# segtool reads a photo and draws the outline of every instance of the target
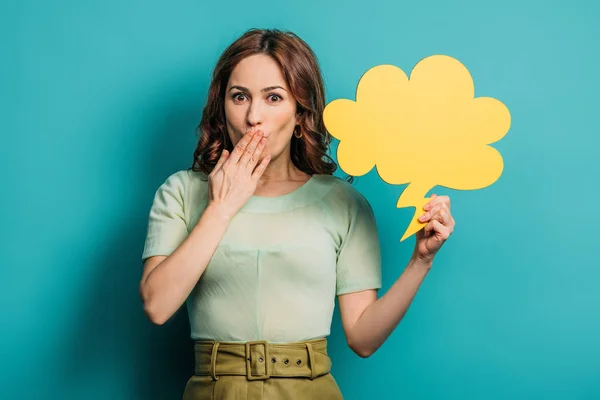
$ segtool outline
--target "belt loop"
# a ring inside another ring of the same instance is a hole
[[[311,375],[310,379],[313,380],[317,375],[316,367],[314,357],[313,349],[311,343],[305,343],[306,347],[307,347],[308,355],[310,363]]]
[[[213,344],[211,356],[211,375],[214,381],[218,380],[219,378],[216,374],[216,365],[219,343],[220,342],[214,342]]]

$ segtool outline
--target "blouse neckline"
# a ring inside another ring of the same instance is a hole
[[[319,178],[318,174],[313,174],[307,181],[297,188],[290,192],[282,195],[270,197],[252,195],[240,211],[269,213],[273,213],[285,211],[304,206],[314,201],[315,199],[315,194],[312,189],[316,182]]]
[[[325,193],[330,189],[330,185],[322,184],[330,175],[324,174],[313,174],[307,181],[297,188],[290,192],[282,195],[272,197],[258,196],[254,195],[249,198],[240,211],[241,212],[272,213],[278,213],[306,206],[322,198]],[[190,177],[193,180],[201,181],[208,184],[206,175],[200,172],[188,171]]]

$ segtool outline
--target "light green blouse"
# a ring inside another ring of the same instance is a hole
[[[186,301],[188,309],[192,339],[230,341],[266,340],[277,343],[307,340],[329,335],[336,295],[381,287],[381,264],[379,239],[373,211],[365,197],[347,182],[333,175],[313,175],[306,183],[291,193],[277,197],[253,196],[230,222],[225,234],[202,276]],[[207,204],[207,183],[205,174],[188,170],[181,170],[169,176],[156,192],[149,216],[148,228],[142,260],[155,255],[169,255],[179,246],[197,222]]]

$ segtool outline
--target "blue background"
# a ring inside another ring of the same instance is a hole
[[[476,96],[493,96],[506,104],[512,115],[511,131],[495,146],[504,157],[505,171],[497,183],[483,190],[463,192],[436,187],[432,192],[451,195],[457,231],[442,250],[403,321],[380,350],[369,359],[359,359],[346,346],[337,312],[330,343],[335,376],[347,399],[386,398],[421,399],[600,399],[600,259],[596,246],[600,236],[599,189],[598,49],[600,6],[594,1],[438,1],[308,1],[288,2],[232,1],[8,1],[0,6],[2,56],[0,82],[2,194],[0,198],[2,229],[0,399],[179,399],[191,371],[192,356],[185,310],[164,326],[153,326],[143,315],[138,289],[147,216],[155,190],[171,172],[190,166],[211,70],[223,48],[250,27],[292,29],[310,44],[320,59],[327,88],[327,99],[352,98],[361,75],[376,64],[394,64],[408,72],[422,57],[444,53],[462,61],[474,77]],[[394,207],[403,186],[387,185],[372,171],[355,182],[374,207],[381,230],[385,292],[401,273],[413,248],[414,238],[398,243],[412,211]]]

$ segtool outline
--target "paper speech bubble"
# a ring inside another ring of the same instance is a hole
[[[368,70],[359,81],[356,93],[356,100],[338,99],[329,103],[324,110],[324,122],[331,135],[340,141],[337,152],[339,167],[351,176],[365,175],[375,166],[380,178],[391,184],[408,184],[398,200],[396,208],[415,207],[415,213],[400,241],[404,240],[426,226],[417,219],[423,212],[423,206],[430,200],[424,196],[435,186],[464,190],[482,189],[496,182],[503,170],[503,160],[501,154],[489,145],[501,139],[508,132],[511,122],[509,110],[502,102],[490,97],[474,97],[474,86],[472,78],[466,67],[454,58],[443,55],[435,55],[422,59],[414,68],[409,77],[399,68],[392,65],[379,65]]]

